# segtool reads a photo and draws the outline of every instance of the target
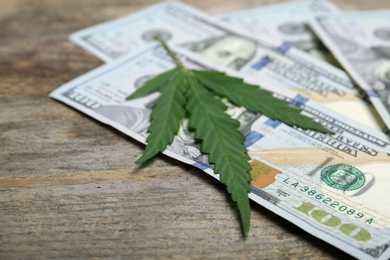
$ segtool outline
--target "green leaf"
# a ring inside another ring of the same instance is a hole
[[[186,101],[185,94],[185,84],[183,84],[184,75],[181,70],[176,70],[176,73],[171,80],[165,87],[161,89],[161,94],[154,103],[155,104],[150,117],[151,123],[148,129],[149,135],[146,140],[147,144],[146,148],[141,158],[136,161],[137,164],[143,163],[156,155],[156,154],[165,150],[168,144],[171,144],[180,127],[180,121],[184,118],[185,112],[184,105]]]
[[[150,94],[150,93],[158,90],[158,88],[162,87],[165,85],[176,76],[180,69],[180,68],[176,67],[159,75],[147,81],[142,87],[138,89],[126,98],[126,100],[129,100],[141,97]]]
[[[239,122],[231,118],[225,113],[226,107],[221,101],[217,99],[201,85],[193,74],[188,77],[188,86],[187,96],[188,102],[185,107],[190,113],[189,122],[189,126],[195,130],[195,137],[202,141],[201,148],[203,152],[209,154],[209,162],[215,165],[213,173],[220,174],[220,181],[226,185],[228,191],[231,195],[233,201],[236,202],[240,213],[244,232],[245,234],[249,231],[250,217],[250,209],[248,195],[250,191],[250,186],[249,182],[251,179],[249,172],[251,168],[247,161],[251,159],[247,154],[246,148],[242,145],[246,137],[238,130]]]
[[[257,86],[248,84],[241,79],[228,76],[221,72],[190,70],[186,69],[181,62],[169,48],[163,40],[157,37],[167,52],[171,56],[177,67],[158,76],[151,80],[127,98],[128,100],[146,95],[154,91],[160,91],[161,95],[156,99],[151,116],[151,123],[148,129],[149,135],[147,139],[147,145],[143,154],[135,163],[143,163],[166,149],[167,145],[171,144],[180,127],[180,121],[188,114],[190,127],[195,130],[195,138],[201,141],[202,152],[208,154],[209,163],[214,165],[214,172],[220,175],[220,181],[225,184],[233,200],[237,205],[240,214],[244,235],[249,231],[250,219],[250,208],[248,194],[250,190],[250,173],[251,167],[248,162],[251,158],[247,155],[247,151],[243,144],[245,138],[238,128],[240,124],[237,120],[233,119],[225,112],[226,106],[219,97],[226,98],[235,105],[244,107],[250,111],[263,114],[273,119],[277,119],[289,125],[294,125],[327,133],[331,132],[310,118],[302,115],[300,110],[290,106],[288,102],[275,98],[271,92],[261,89]]]
[[[276,119],[283,122],[288,125],[311,129],[325,133],[334,133],[305,115],[301,114],[301,110],[293,107],[288,102],[274,97],[271,92],[261,89],[257,86],[248,84],[241,79],[228,76],[226,74],[218,72],[202,71],[194,71],[193,72],[197,77],[207,88],[211,90],[217,95],[221,97],[226,98],[234,104],[238,106],[242,106],[252,112],[260,113],[272,119]]]

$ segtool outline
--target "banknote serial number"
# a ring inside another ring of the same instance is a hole
[[[342,204],[339,202],[321,193],[319,193],[315,190],[307,186],[299,187],[299,182],[295,182],[291,183],[287,177],[283,182],[286,184],[290,186],[299,189],[303,193],[327,205],[332,208],[337,210],[337,211],[347,215],[352,216],[357,219],[362,219],[365,217],[365,213],[359,212],[354,209]],[[368,224],[372,224],[373,220],[373,218],[367,218],[364,222]]]

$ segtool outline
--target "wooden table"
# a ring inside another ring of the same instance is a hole
[[[246,240],[242,237],[236,212],[225,191],[225,187],[201,171],[161,155],[144,168],[139,168],[133,163],[142,153],[144,146],[124,135],[48,97],[48,93],[62,84],[100,65],[101,61],[70,42],[66,37],[71,33],[82,28],[131,13],[158,1],[114,0],[0,0],[0,259],[84,258],[135,259],[171,258],[176,259],[196,258],[261,259],[349,259],[348,255],[303,231],[287,221],[252,202],[251,230]],[[191,4],[212,14],[280,2],[268,0],[245,0],[241,1],[225,0],[186,0]],[[389,0],[360,0],[356,1],[340,0],[335,3],[344,10],[390,8]]]

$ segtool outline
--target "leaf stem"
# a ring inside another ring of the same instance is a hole
[[[158,35],[156,35],[152,38],[155,40],[159,42],[167,52],[169,56],[173,59],[177,66],[181,68],[185,68],[183,64],[179,58],[177,56],[169,47],[165,41]]]

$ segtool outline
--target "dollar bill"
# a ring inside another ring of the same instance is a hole
[[[308,24],[309,19],[313,17],[335,13],[339,12],[338,8],[330,2],[323,0],[307,0],[305,1],[297,1],[263,7],[249,9],[240,11],[218,15],[217,17],[223,21],[232,25],[241,30],[259,35],[263,35],[263,37],[271,37],[286,42],[295,47],[306,52],[315,57],[323,60],[335,66],[339,67],[338,63],[334,57],[318,38],[311,29]]]
[[[311,21],[311,25],[323,42],[329,48],[345,69],[358,84],[367,94],[373,104],[387,126],[390,127],[390,24],[390,10],[384,10],[382,11],[346,13],[342,15],[332,15],[316,18]]]
[[[203,56],[207,59],[257,78],[265,80],[287,88],[294,89],[303,95],[341,113],[364,123],[372,128],[382,130],[384,127],[381,121],[376,119],[376,115],[371,106],[361,100],[361,95],[349,78],[344,72],[324,62],[318,60],[286,43],[266,37],[254,37],[250,34],[238,31],[209,16],[208,15],[188,6],[177,2],[165,2],[128,16],[82,30],[71,35],[71,40],[106,61],[112,61],[128,53],[135,52],[146,43],[153,41],[153,36],[157,34],[164,39],[180,45]]]
[[[246,137],[245,145],[251,157],[252,192],[249,194],[251,199],[321,239],[360,259],[388,259],[390,255],[390,205],[387,201],[388,188],[390,184],[390,141],[389,137],[342,116],[298,94],[264,81],[263,87],[274,92],[276,97],[289,101],[293,105],[301,108],[304,113],[335,132],[332,136],[298,128],[293,128],[259,114],[253,114],[241,108],[229,105],[227,112],[241,123],[240,130]],[[141,86],[147,80],[174,67],[174,63],[161,46],[152,43],[148,46],[94,70],[54,90],[50,96],[96,119],[117,129],[145,144],[151,106],[157,94],[126,102],[124,98]],[[164,153],[176,159],[199,168],[218,179],[208,162],[207,157],[200,152],[200,144],[194,141],[193,133],[187,130],[186,121],[183,121],[181,130]],[[202,58],[184,49],[172,46],[186,67],[199,69],[224,71],[233,76],[240,76],[239,73],[207,62]],[[246,82],[253,84],[257,79],[245,77]]]

